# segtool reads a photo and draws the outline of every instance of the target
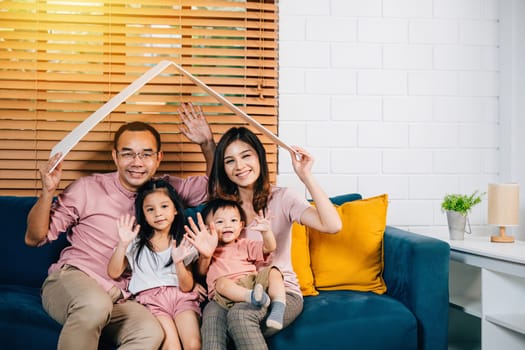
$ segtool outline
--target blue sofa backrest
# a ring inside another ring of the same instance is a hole
[[[58,260],[61,250],[68,245],[66,235],[62,234],[57,240],[37,248],[27,246],[24,241],[26,227],[27,215],[37,199],[36,197],[6,196],[0,196],[0,235],[1,239],[0,248],[0,284],[8,284],[23,285],[33,287],[40,287],[47,276],[47,271],[50,265]],[[361,194],[345,194],[330,198],[334,204],[339,205],[345,202],[361,199]],[[202,209],[202,205],[195,208],[187,208],[186,215],[196,219],[196,213]]]
[[[0,196],[0,232],[1,237],[0,250],[0,284],[10,284],[23,285],[33,287],[40,287],[47,276],[47,271],[51,263],[56,262],[62,249],[67,245],[66,235],[61,235],[59,239],[50,244],[37,248],[27,246],[24,241],[26,226],[27,214],[36,201],[37,197]]]
[[[27,246],[24,241],[28,213],[36,201],[38,197],[6,196],[0,196],[0,235],[1,239],[0,248],[0,284],[21,285],[40,288],[47,275],[47,272],[50,265],[58,260],[61,250],[69,244],[67,240],[66,234],[61,234],[57,240],[37,248]],[[186,214],[191,216],[195,219],[196,211],[203,208],[188,208]]]

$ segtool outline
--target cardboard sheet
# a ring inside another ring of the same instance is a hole
[[[59,152],[61,155],[57,162],[51,167],[50,172],[54,170],[58,163],[63,160],[68,153],[88,132],[124,101],[135,93],[147,83],[162,72],[169,66],[172,65],[181,73],[236,114],[245,120],[259,131],[264,134],[277,144],[288,150],[293,151],[291,147],[257,121],[237,107],[217,92],[177,64],[173,61],[163,60],[151,68],[93,113],[60,141],[55,145],[51,151],[50,158]]]

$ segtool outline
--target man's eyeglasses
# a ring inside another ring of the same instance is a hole
[[[135,159],[137,157],[141,160],[147,161],[153,159],[158,153],[159,152],[147,151],[138,152],[126,151],[116,151],[117,155],[122,159],[126,161],[131,161]]]

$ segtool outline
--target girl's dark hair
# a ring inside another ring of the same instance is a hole
[[[157,152],[161,150],[161,138],[159,132],[152,126],[148,124],[143,122],[136,121],[134,122],[127,123],[121,126],[117,131],[114,136],[113,144],[113,148],[118,151],[118,142],[123,132],[128,131],[149,131],[154,137],[156,141]]]
[[[251,131],[244,127],[232,127],[222,136],[217,145],[208,185],[208,195],[210,199],[217,198],[223,198],[239,202],[240,200],[238,189],[236,184],[229,179],[224,169],[224,157],[226,148],[234,141],[241,141],[251,146],[255,151],[259,159],[260,171],[260,175],[256,181],[254,188],[253,205],[255,212],[266,209],[270,191],[269,171],[266,156],[266,152],[263,145],[257,136]]]
[[[137,224],[140,224],[140,229],[138,235],[137,234],[138,239],[135,246],[136,250],[135,259],[138,267],[139,263],[139,256],[145,246],[152,251],[154,251],[150,240],[153,236],[154,232],[153,228],[149,225],[145,217],[143,206],[144,200],[149,194],[160,191],[165,192],[174,204],[177,214],[170,228],[170,237],[176,241],[178,246],[182,240],[184,232],[184,225],[185,221],[184,208],[182,201],[179,195],[172,185],[165,178],[153,179],[148,181],[139,188],[135,202],[135,208]],[[171,257],[166,267],[172,263]]]
[[[201,213],[204,221],[207,223],[209,216],[214,215],[217,210],[225,208],[233,208],[238,210],[240,215],[240,219],[246,226],[246,216],[244,211],[240,204],[236,201],[226,199],[218,198],[214,198],[206,203]]]

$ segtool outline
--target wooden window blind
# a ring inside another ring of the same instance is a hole
[[[106,102],[161,60],[172,60],[197,77],[273,132],[277,134],[277,7],[274,1],[158,0],[90,0],[76,1],[54,0],[0,0],[0,163],[0,195],[37,195],[41,188],[38,167],[46,162],[53,146]],[[157,174],[167,173],[183,177],[205,173],[205,163],[199,147],[186,139],[179,131],[178,107],[183,101],[202,106],[217,140],[230,126],[247,124],[225,107],[170,67],[143,87],[111,113],[78,143],[65,158],[60,190],[79,177],[96,172],[114,171],[115,167],[110,154],[114,132],[125,122],[139,120],[153,124],[161,133],[165,157]],[[277,165],[277,147],[263,135],[259,135],[267,149],[272,179],[275,180]]]

